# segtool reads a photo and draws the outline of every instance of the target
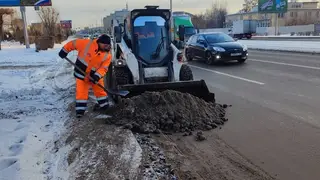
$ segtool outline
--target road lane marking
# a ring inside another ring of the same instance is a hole
[[[307,66],[303,65],[294,64],[286,63],[271,61],[260,60],[256,59],[250,59],[250,58],[247,60],[253,61],[267,63],[281,65],[291,66],[296,67],[305,68],[309,69],[320,70],[320,67]]]
[[[261,85],[263,85],[266,84],[258,81],[252,80],[245,78],[244,78],[237,76],[221,72],[205,68],[204,68],[197,66],[188,64],[189,66],[199,69],[203,70],[217,74],[226,76],[237,79],[245,81],[256,84]]]

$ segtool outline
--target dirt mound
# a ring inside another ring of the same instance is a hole
[[[221,105],[214,103],[209,103],[199,98],[189,94],[169,90],[161,92],[147,92],[135,97],[123,99],[121,101],[112,111],[112,117],[108,122],[118,125],[123,125],[127,128],[135,132],[144,133],[158,133],[161,131],[171,133],[183,132],[190,133],[195,130],[210,130],[224,124],[227,120],[225,117],[225,111],[226,105]]]

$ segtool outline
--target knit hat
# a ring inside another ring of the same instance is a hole
[[[98,38],[97,42],[99,43],[106,44],[111,44],[111,39],[108,35],[104,34],[103,34]]]

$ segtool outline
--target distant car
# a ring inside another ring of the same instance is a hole
[[[83,34],[83,39],[89,39],[91,37],[89,35],[85,34],[84,36]]]
[[[91,37],[91,39],[95,39],[99,37],[101,35],[97,34],[93,34]]]
[[[221,32],[214,32],[212,33],[202,33],[194,35],[190,38],[186,44],[185,49],[185,56],[188,61],[192,61],[195,57],[196,58],[204,59],[207,64],[212,64],[219,61],[231,61],[236,60],[240,63],[244,63],[246,61],[248,56],[247,47],[234,40],[233,38],[226,34]]]

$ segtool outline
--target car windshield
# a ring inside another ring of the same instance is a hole
[[[168,40],[168,33],[166,30],[165,25],[165,21],[162,17],[156,16],[139,16],[134,22],[134,33],[137,37],[137,41],[139,41],[135,44],[138,46],[138,52],[137,52],[140,57],[143,60],[150,63],[155,62],[159,62],[168,54],[167,50]]]
[[[185,34],[187,35],[191,35],[196,34],[196,31],[194,27],[186,27],[185,30]]]
[[[206,34],[205,37],[208,43],[215,43],[230,42],[234,42],[234,39],[228,35],[223,33],[217,33],[213,34]]]

